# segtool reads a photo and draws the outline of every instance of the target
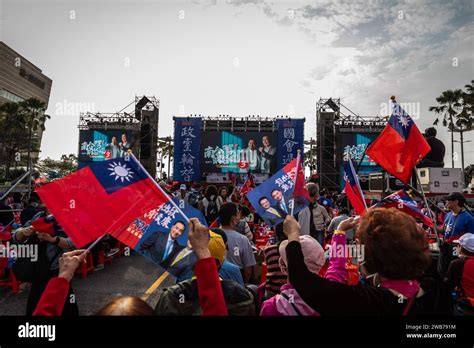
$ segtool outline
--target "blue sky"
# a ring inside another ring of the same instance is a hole
[[[315,104],[320,97],[340,97],[344,104],[360,115],[383,115],[390,95],[396,95],[399,102],[411,103],[409,111],[422,131],[434,121],[434,115],[427,110],[443,90],[462,87],[474,78],[474,2],[469,0],[443,1],[393,1],[389,0],[343,1],[123,1],[46,1],[2,0],[2,40],[41,68],[54,81],[48,111],[52,117],[43,138],[41,157],[58,158],[62,153],[77,153],[79,111],[84,110],[110,112],[117,111],[132,101],[135,95],[154,95],[160,99],[160,136],[172,134],[172,116],[194,114],[210,115],[227,114],[238,116],[257,114],[264,116],[286,115],[307,118],[305,137],[315,136]],[[465,145],[466,165],[474,162],[474,146],[469,142]],[[438,131],[447,146],[447,164],[451,152],[448,133],[439,126]],[[466,140],[474,140],[472,132],[465,136]],[[460,166],[460,155],[455,165]]]

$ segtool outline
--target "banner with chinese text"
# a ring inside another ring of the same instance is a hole
[[[301,156],[303,159],[304,145],[304,119],[276,119],[276,126],[278,134],[277,165],[277,169],[280,169],[297,157],[297,152],[299,148],[301,151]]]
[[[201,130],[202,118],[196,118],[182,117],[184,118],[175,117],[174,151],[173,172],[173,180],[188,182],[201,180],[201,173],[199,161],[199,153],[201,138]]]

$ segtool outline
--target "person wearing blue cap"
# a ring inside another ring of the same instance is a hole
[[[445,277],[450,263],[454,258],[453,254],[455,246],[454,246],[453,241],[460,238],[464,233],[474,233],[474,218],[466,207],[466,199],[461,192],[454,192],[445,198],[446,202],[446,207],[449,211],[444,220],[443,237],[443,242],[440,248],[440,254],[438,260],[438,271],[442,277]]]

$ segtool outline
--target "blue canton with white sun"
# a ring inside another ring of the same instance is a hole
[[[125,158],[118,158],[111,160],[93,163],[90,167],[97,179],[104,188],[106,192],[110,194],[120,189],[137,182],[146,179],[147,175],[133,157],[129,157],[127,161]]]
[[[414,123],[410,116],[408,114],[400,105],[395,103],[393,108],[393,112],[389,120],[389,123],[395,131],[396,130],[400,135],[400,136],[406,140],[409,136],[411,128]]]

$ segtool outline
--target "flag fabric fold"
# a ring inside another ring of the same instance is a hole
[[[240,193],[242,196],[247,194],[249,192],[254,188],[255,188],[255,184],[254,181],[253,176],[250,172],[247,176],[247,177],[240,189]]]
[[[41,199],[78,249],[106,233],[113,235],[122,231],[136,218],[165,202],[170,199],[156,185],[145,170],[134,156],[130,156],[93,163],[61,179],[52,182],[36,190]]]
[[[344,162],[344,172],[345,186],[344,190],[349,200],[355,211],[358,215],[362,215],[367,208],[365,201],[364,195],[359,182],[358,177],[354,169],[351,159]]]
[[[408,183],[413,169],[416,165],[431,149],[429,145],[417,127],[413,120],[394,99],[392,113],[386,126],[382,132],[367,149],[366,154],[388,172],[396,177],[405,183]]]
[[[409,215],[422,221],[425,225],[429,227],[433,227],[433,222],[428,216],[424,215],[420,208],[418,207],[416,202],[412,198],[408,192],[404,190],[400,190],[384,198],[379,202],[372,206],[373,208],[377,207],[392,208],[396,208],[404,212]]]

